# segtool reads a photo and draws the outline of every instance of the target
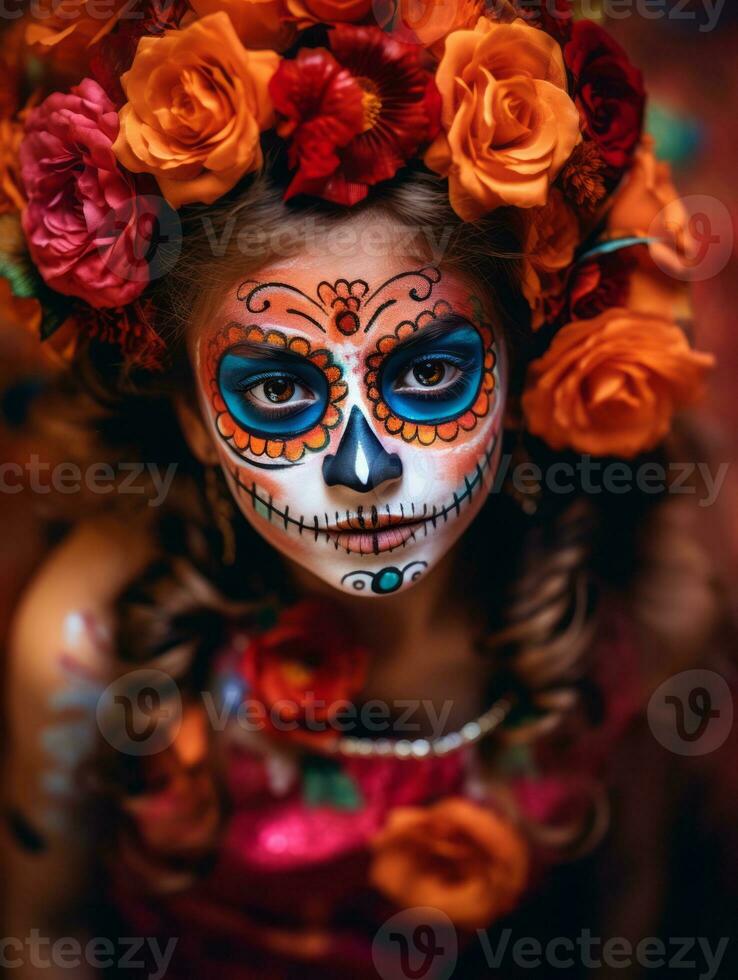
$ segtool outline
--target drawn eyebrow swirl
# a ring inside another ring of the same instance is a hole
[[[284,290],[298,295],[326,315],[327,311],[323,305],[312,298],[300,289],[287,283],[277,282],[259,282],[255,280],[248,280],[240,284],[236,293],[237,299],[245,304],[247,310],[252,313],[262,313],[271,307],[271,301],[266,298],[259,300],[261,305],[256,305],[258,295],[265,290]],[[319,328],[325,332],[324,328]]]
[[[381,292],[394,283],[406,278],[417,277],[425,286],[422,292],[417,291],[420,284],[411,286],[408,291],[409,298],[418,303],[429,298],[434,286],[441,280],[441,271],[435,267],[426,267],[422,269],[400,273],[388,279],[378,287],[365,301],[365,305],[371,303]]]
[[[384,310],[397,303],[397,299],[390,299],[381,304],[376,308],[364,330],[364,333],[368,333],[375,322]]]

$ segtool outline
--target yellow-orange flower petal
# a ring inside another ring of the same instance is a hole
[[[581,137],[579,113],[567,90],[567,79],[561,49],[557,42],[545,33],[520,21],[504,24],[480,16],[473,30],[456,30],[446,38],[444,54],[435,77],[442,99],[442,131],[424,156],[427,167],[449,178],[450,203],[463,220],[473,220],[499,206],[510,205],[525,208],[545,205],[551,185]]]
[[[201,18],[220,11],[225,12],[229,17],[240,40],[248,49],[272,49],[276,51],[284,51],[293,42],[296,32],[296,25],[285,20],[281,0],[191,0],[191,5],[196,14]]]
[[[712,356],[691,350],[682,329],[662,316],[615,308],[589,320],[570,322],[558,332],[546,354],[530,364],[522,405],[529,430],[557,450],[569,448],[584,453],[632,457],[655,446],[668,432],[675,412],[694,403],[702,393],[707,373],[714,363]]]
[[[121,163],[134,173],[153,173],[167,201],[175,208],[191,202],[211,203],[231,189],[244,174],[262,167],[260,132],[273,124],[273,112],[267,86],[280,60],[274,51],[249,51],[240,42],[226,13],[220,12],[195,21],[183,29],[168,31],[159,37],[142,37],[131,69],[120,78],[128,101],[120,111],[120,132],[113,149]]]
[[[514,909],[527,883],[530,865],[529,851],[525,841],[513,825],[497,814],[465,799],[452,797],[427,807],[398,807],[391,811],[386,825],[374,841],[374,857],[369,876],[375,887],[400,908],[428,906],[445,913],[457,927],[470,930],[489,926],[491,922]]]

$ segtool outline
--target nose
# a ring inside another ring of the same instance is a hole
[[[328,486],[345,486],[357,492],[369,492],[391,479],[398,479],[402,474],[402,465],[398,455],[388,453],[375,435],[358,407],[353,405],[348,422],[335,453],[325,457],[322,469],[324,480]]]

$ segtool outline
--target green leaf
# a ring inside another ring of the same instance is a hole
[[[74,300],[51,289],[44,281],[28,253],[17,216],[7,215],[0,220],[0,276],[9,282],[13,295],[22,299],[32,298],[37,299],[42,308],[41,339],[46,340],[56,331],[69,316],[74,306]]]
[[[356,811],[362,807],[363,801],[358,787],[355,782],[336,762],[318,757],[311,757],[303,763],[303,798],[307,806],[315,807],[325,805],[344,810]]]

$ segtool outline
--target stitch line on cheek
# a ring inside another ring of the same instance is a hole
[[[272,523],[272,514],[283,524],[285,532],[294,527],[300,537],[307,528],[312,532],[316,543],[321,537],[327,543],[332,543],[337,551],[340,547],[348,554],[370,555],[379,553],[376,536],[381,531],[379,517],[375,508],[372,517],[372,528],[366,529],[367,520],[363,509],[353,515],[346,510],[346,529],[341,529],[344,537],[351,530],[375,538],[368,551],[345,546],[340,539],[340,532],[328,525],[328,515],[324,513],[326,528],[322,529],[317,514],[308,519],[303,513],[297,521],[289,512],[289,505],[283,511],[274,505],[272,495],[265,496],[253,479],[250,484],[244,481],[237,466],[228,469],[237,496],[247,495],[252,505],[252,510]],[[482,488],[485,475],[489,469],[499,440],[499,434],[495,433],[490,446],[484,450],[483,458],[477,459],[473,473],[464,477],[464,488],[460,493],[454,492],[452,501],[440,507],[433,505],[432,513],[428,516],[428,504],[424,503],[422,516],[414,517],[412,527],[407,529],[407,537],[396,545],[382,550],[390,552],[405,547],[412,541],[417,541],[417,533],[422,527],[425,537],[429,536],[428,525],[436,529],[438,520],[442,517],[445,525],[450,518],[461,517],[463,503],[471,503],[476,489]],[[406,506],[400,502],[398,527],[406,516]],[[410,503],[407,509],[415,516],[415,503]],[[388,503],[385,507],[389,519],[391,512]],[[340,517],[336,510],[335,517],[338,526]],[[389,523],[383,529],[393,526]]]

